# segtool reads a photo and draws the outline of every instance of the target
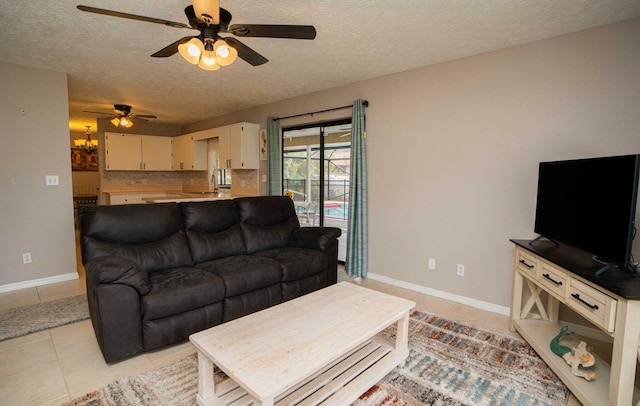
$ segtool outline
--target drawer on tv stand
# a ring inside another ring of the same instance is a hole
[[[590,321],[608,332],[613,333],[615,330],[615,316],[617,308],[617,300],[574,278],[570,279],[567,297],[567,305]]]

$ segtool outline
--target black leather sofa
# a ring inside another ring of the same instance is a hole
[[[89,311],[98,342],[106,362],[115,362],[141,352],[153,350],[186,340],[190,334],[277,304],[325,287],[337,282],[337,239],[341,233],[340,229],[329,227],[300,227],[292,200],[285,196],[261,196],[218,201],[83,207],[80,216],[82,261],[85,266]]]

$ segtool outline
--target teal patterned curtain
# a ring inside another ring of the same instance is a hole
[[[354,102],[352,116],[352,130],[350,176],[348,216],[347,247],[345,270],[349,276],[358,278],[366,277],[368,268],[368,203],[367,168],[365,114],[366,101],[359,99]]]
[[[281,168],[280,137],[279,119],[274,117],[268,117],[267,124],[267,138],[268,142],[267,149],[268,154],[267,169],[268,180],[267,187],[267,195],[282,195],[281,186],[281,176],[280,172]]]

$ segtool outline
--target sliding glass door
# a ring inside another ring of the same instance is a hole
[[[351,119],[344,120],[289,128],[283,128],[283,183],[283,192],[293,192],[294,203],[302,226],[329,226],[341,228],[343,232],[339,240],[338,260],[344,262],[346,258],[346,235],[348,220],[348,204],[351,133]]]

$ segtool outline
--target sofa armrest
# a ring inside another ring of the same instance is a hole
[[[87,280],[95,284],[110,284],[114,283],[127,285],[135,289],[141,295],[147,294],[150,290],[150,284],[148,278],[147,272],[140,269],[136,263],[126,258],[114,256],[107,256],[103,257],[99,257],[89,261],[85,265],[85,269],[87,276]]]
[[[307,248],[313,249],[321,251],[325,251],[332,246],[332,245],[341,234],[342,233],[341,229],[333,227],[303,227],[295,230],[291,233],[290,240],[290,245],[294,247]]]

